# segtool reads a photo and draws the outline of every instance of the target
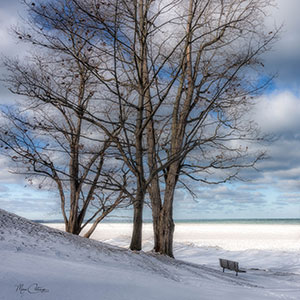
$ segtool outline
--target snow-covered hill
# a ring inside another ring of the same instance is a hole
[[[38,224],[29,221],[0,209],[0,300],[24,299],[71,300],[87,300],[91,299],[108,300],[138,300],[145,299],[174,300],[178,299],[182,300],[195,299],[199,300],[230,299],[300,299],[300,274],[287,272],[280,274],[276,274],[263,270],[248,270],[248,273],[236,277],[233,272],[222,273],[221,269],[172,259],[162,256],[141,252],[137,253],[118,247],[76,236]]]

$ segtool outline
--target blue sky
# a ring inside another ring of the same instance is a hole
[[[273,17],[269,19],[270,27],[274,25],[274,19],[277,25],[284,24],[280,39],[274,48],[265,58],[265,65],[267,70],[278,74],[272,85],[272,89],[268,89],[265,94],[261,96],[255,109],[254,119],[259,124],[263,131],[277,135],[277,140],[267,147],[269,159],[258,163],[258,171],[249,170],[244,172],[243,176],[247,181],[218,185],[195,185],[194,190],[198,196],[194,199],[185,192],[180,190],[177,191],[175,204],[175,217],[180,219],[219,218],[300,218],[300,72],[300,19],[298,15],[300,4],[300,0],[277,0],[277,8],[269,11]],[[55,219],[59,217],[59,202],[56,192],[39,190],[27,186],[22,176],[10,173],[6,158],[0,156],[0,207],[23,216],[35,219]],[[14,40],[8,32],[11,25],[16,24],[23,12],[18,0],[0,0],[0,53],[9,56],[23,55],[25,49],[16,44]],[[14,98],[0,82],[0,103],[10,103]],[[119,212],[114,215],[126,215],[130,212]],[[0,75],[6,74],[4,70],[0,67]],[[149,217],[149,211],[145,214]]]

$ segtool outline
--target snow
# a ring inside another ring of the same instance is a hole
[[[157,299],[164,300],[189,299],[206,300],[223,299],[300,299],[300,282],[299,225],[273,225],[256,227],[235,225],[221,226],[200,224],[181,224],[176,226],[176,231],[174,248],[176,260],[151,253],[152,241],[151,225],[147,223],[144,229],[144,248],[146,252],[134,252],[127,250],[131,231],[131,224],[101,224],[93,236],[93,240],[75,236],[56,229],[34,223],[0,209],[0,300],[29,299],[62,300],[70,299],[74,300],[85,299],[114,300]],[[218,264],[218,257],[239,261],[241,267],[248,272],[237,275],[233,272],[226,270],[224,274]],[[60,224],[50,225],[57,228]],[[236,226],[240,226],[238,231]]]

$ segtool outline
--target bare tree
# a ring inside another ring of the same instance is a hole
[[[151,199],[153,218],[155,243],[154,250],[173,257],[173,234],[174,230],[173,213],[174,194],[178,183],[191,191],[190,182],[219,183],[238,178],[239,171],[243,168],[254,166],[256,162],[264,157],[263,151],[250,151],[251,142],[258,142],[261,138],[258,128],[245,117],[255,97],[267,83],[263,76],[264,66],[260,59],[261,55],[268,51],[278,32],[265,32],[264,19],[268,7],[272,4],[272,0],[179,0],[167,1],[138,0],[129,2],[121,0],[95,1],[79,1],[73,1],[85,16],[86,23],[93,28],[101,28],[105,43],[109,45],[105,50],[92,43],[92,46],[110,57],[112,64],[104,76],[94,73],[101,84],[109,85],[108,90],[116,99],[119,111],[119,124],[121,134],[114,140],[124,161],[136,179],[137,196],[134,201],[134,227],[130,249],[137,250],[141,249],[141,233],[143,204],[147,190]],[[94,124],[104,125],[91,115],[89,120]]]
[[[174,230],[173,211],[174,194],[179,183],[192,192],[191,182],[220,183],[237,178],[241,168],[252,167],[264,154],[260,151],[251,151],[251,143],[261,139],[257,127],[245,117],[253,99],[267,83],[263,76],[264,67],[259,57],[270,48],[277,35],[277,31],[265,33],[264,22],[265,13],[273,0],[136,0],[132,1],[118,0],[61,0],[56,2],[48,1],[32,7],[37,20],[44,19],[73,34],[70,41],[80,39],[83,47],[75,48],[59,36],[52,36],[43,42],[24,35],[20,37],[48,48],[62,49],[88,72],[97,86],[97,102],[106,113],[100,113],[97,105],[86,107],[81,118],[87,123],[98,128],[106,138],[118,159],[122,159],[124,172],[135,178],[135,182],[131,189],[121,187],[132,198],[134,209],[134,225],[130,249],[141,250],[143,210],[145,195],[149,192],[152,208],[155,251],[173,257],[173,234]],[[78,105],[56,98],[54,103],[75,112],[80,112]],[[70,22],[69,13],[76,10],[76,18]]]
[[[253,103],[253,99],[268,82],[262,80],[263,62],[258,58],[270,48],[271,43],[275,40],[277,32],[264,32],[264,12],[272,1],[198,1],[192,0],[182,2],[185,7],[183,14],[177,13],[179,26],[184,26],[182,32],[183,38],[175,57],[171,55],[168,60],[168,69],[170,76],[166,81],[164,88],[155,83],[159,99],[166,98],[163,106],[170,104],[170,117],[157,128],[150,139],[155,141],[156,147],[148,147],[148,151],[153,148],[148,158],[149,168],[154,166],[155,170],[162,168],[163,180],[160,191],[158,187],[158,177],[152,180],[150,196],[152,200],[155,240],[155,250],[173,257],[173,234],[174,230],[173,213],[174,194],[178,182],[188,189],[191,181],[210,183],[219,183],[238,178],[239,171],[244,168],[254,166],[256,162],[264,157],[263,151],[250,151],[252,142],[256,142],[262,139],[258,129],[253,122],[246,119],[247,112]],[[176,81],[173,85],[171,74],[178,74]],[[164,91],[172,84],[172,88]]]
[[[2,109],[3,122],[0,136],[2,152],[11,157],[17,168],[16,172],[25,174],[30,183],[37,183],[40,188],[54,182],[60,194],[61,210],[67,232],[79,234],[88,223],[95,222],[84,236],[89,237],[95,229],[98,223],[114,209],[123,205],[128,205],[128,172],[124,167],[124,163],[116,160],[114,150],[111,149],[112,137],[119,133],[118,127],[111,131],[111,136],[107,136],[99,127],[85,121],[84,117],[87,111],[92,110],[96,116],[111,114],[110,108],[101,105],[97,96],[99,92],[99,82],[94,80],[91,71],[80,61],[92,61],[95,67],[101,63],[101,59],[94,58],[95,54],[90,48],[89,41],[95,38],[95,34],[77,23],[80,17],[78,11],[67,3],[60,1],[51,4],[38,6],[33,3],[29,4],[30,21],[28,29],[14,29],[19,40],[31,43],[38,54],[32,54],[26,62],[6,59],[5,64],[10,75],[4,80],[14,94],[23,96],[23,100],[14,106]],[[81,59],[74,59],[73,53],[77,54]]]

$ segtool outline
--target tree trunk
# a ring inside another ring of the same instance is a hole
[[[171,207],[167,206],[169,207],[164,207],[161,211],[159,219],[158,233],[157,231],[156,235],[158,236],[158,240],[156,244],[159,248],[155,251],[161,254],[166,255],[173,258],[174,257],[173,252],[173,238],[175,226],[172,215],[173,213]]]
[[[130,249],[134,251],[140,251],[142,248],[142,235],[143,215],[144,194],[143,190],[142,192],[141,190],[137,195],[137,196],[133,204],[134,208],[133,225],[133,231],[131,239]]]
[[[174,257],[173,252],[173,238],[175,226],[173,220],[173,201],[175,186],[167,188],[168,192],[166,192],[164,199],[164,203],[162,207],[161,202],[161,198],[159,194],[154,191],[149,192],[151,200],[152,208],[153,227],[154,237],[154,246],[153,250],[158,253],[172,257]],[[157,189],[156,192],[160,192]]]
[[[178,163],[174,163],[174,164],[170,166],[166,181],[166,188],[164,196],[164,202],[159,215],[159,219],[155,218],[155,221],[153,220],[154,223],[159,222],[154,227],[154,238],[157,239],[154,243],[155,245],[155,251],[161,254],[171,256],[169,257],[174,257],[173,252],[173,238],[175,226],[173,219],[173,206],[174,194],[178,177],[177,170],[178,172]]]
[[[187,28],[187,33],[186,62],[186,75],[184,72],[181,83],[178,87],[177,95],[172,115],[172,125],[171,130],[172,134],[171,141],[171,157],[176,157],[176,155],[182,151],[182,145],[184,138],[185,129],[187,124],[187,117],[190,111],[190,107],[193,93],[193,82],[191,64],[191,46],[189,43],[191,38],[190,35],[190,26],[192,18],[193,1],[190,1],[190,5],[189,9],[190,15]],[[173,251],[173,238],[175,226],[173,219],[173,206],[174,194],[179,174],[180,164],[180,160],[178,159],[168,167],[166,181],[166,187],[163,205],[159,217],[159,224],[154,226],[155,233],[154,234],[154,239],[159,238],[155,243],[155,250],[161,254],[167,255],[174,258]],[[182,97],[183,85],[186,76],[188,80],[188,89],[185,101],[184,101],[182,110],[180,113],[180,101]],[[155,224],[157,221],[156,216],[155,218]]]
[[[138,75],[141,80],[138,86],[139,97],[137,115],[136,119],[135,138],[136,163],[137,189],[136,198],[133,204],[134,209],[133,224],[133,231],[131,239],[130,249],[138,251],[142,250],[142,237],[143,215],[144,198],[146,192],[144,172],[143,149],[143,122],[144,118],[145,102],[149,101],[144,90],[148,89],[147,85],[146,66],[147,55],[146,46],[146,36],[145,17],[146,15],[144,9],[144,0],[140,0],[135,3],[138,14],[138,20],[139,26],[138,30],[140,34],[136,31],[137,40],[140,48],[137,66]]]
[[[154,246],[153,250],[156,252],[159,252],[160,248],[159,230],[160,226],[160,216],[162,208],[162,205],[160,191],[159,185],[158,178],[155,178],[152,183],[148,190],[151,202],[152,210],[153,227],[154,239]]]
[[[77,235],[79,235],[81,231],[81,224],[79,223],[77,218],[73,218],[71,222],[69,219],[69,221],[66,225],[65,223],[66,232],[71,233]]]

